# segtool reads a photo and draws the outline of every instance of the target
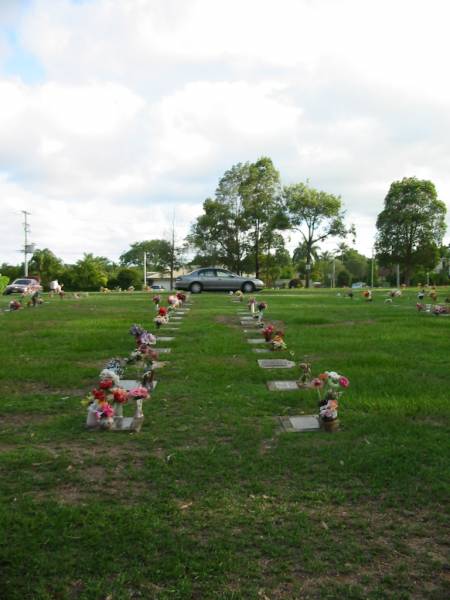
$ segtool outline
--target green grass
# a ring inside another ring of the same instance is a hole
[[[85,413],[79,401],[94,385],[104,361],[114,356],[127,356],[134,344],[127,328],[135,322],[152,329],[154,306],[145,294],[91,294],[88,299],[54,299],[39,308],[0,314],[0,596],[4,600],[46,599],[217,599],[224,600],[449,598],[449,584],[449,386],[450,319],[416,313],[414,290],[387,306],[382,292],[375,292],[373,303],[343,298],[327,290],[262,292],[269,305],[265,318],[284,322],[288,347],[297,361],[310,356],[314,372],[334,369],[348,376],[352,384],[340,402],[340,433],[279,434],[276,416],[316,412],[316,397],[312,391],[269,393],[264,383],[271,379],[293,379],[298,373],[259,370],[256,359],[235,316],[239,306],[222,293],[194,296],[194,305],[177,332],[160,333],[175,336],[166,368],[158,372],[159,387],[144,408],[146,417],[141,434],[92,433],[83,429]]]

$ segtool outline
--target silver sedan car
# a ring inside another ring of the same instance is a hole
[[[222,268],[209,267],[196,270],[186,275],[175,278],[175,286],[177,289],[190,291],[193,293],[200,293],[203,291],[213,291],[217,290],[226,291],[233,291],[240,290],[246,293],[251,293],[263,289],[264,283],[259,279],[240,276]]]

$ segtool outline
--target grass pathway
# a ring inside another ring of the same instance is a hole
[[[339,434],[277,434],[274,416],[315,411],[315,396],[307,392],[268,392],[264,382],[292,372],[262,371],[238,321],[236,305],[223,295],[200,295],[180,326],[165,368],[158,373],[159,384],[152,400],[145,405],[146,420],[140,435],[101,434],[84,431],[80,395],[89,389],[104,361],[112,356],[128,354],[134,344],[127,330],[134,321],[150,329],[153,309],[145,296],[93,296],[85,301],[46,305],[38,312],[25,311],[0,322],[0,329],[14,343],[0,350],[0,477],[0,528],[2,532],[0,598],[11,599],[204,599],[243,600],[313,598],[447,598],[448,512],[448,417],[442,417],[448,345],[444,322],[423,319],[402,305],[388,313],[384,306],[349,305],[329,295],[270,294],[267,317],[286,322],[287,343],[298,359],[313,354],[316,369],[335,368],[349,375],[352,383],[341,413],[343,428]],[[421,369],[410,345],[416,338],[421,340]]]

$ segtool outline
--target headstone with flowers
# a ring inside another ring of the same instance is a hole
[[[323,429],[330,432],[337,431],[339,427],[338,410],[339,404],[338,404],[344,390],[349,387],[349,382],[348,378],[334,371],[327,371],[320,374],[311,381],[310,387],[317,390],[319,405],[319,416],[321,425]]]

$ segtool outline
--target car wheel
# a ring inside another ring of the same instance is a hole
[[[242,287],[242,291],[245,293],[253,293],[255,289],[255,288],[254,284],[251,282],[245,282]]]
[[[202,288],[203,289],[201,284],[197,282],[195,282],[191,284],[189,289],[193,294],[197,294],[202,292]]]

